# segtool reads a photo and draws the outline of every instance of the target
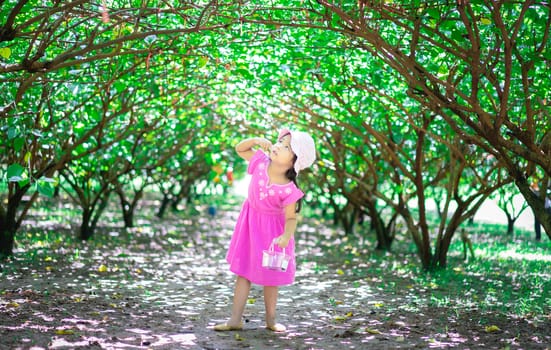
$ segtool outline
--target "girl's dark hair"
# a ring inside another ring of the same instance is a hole
[[[297,157],[295,154],[293,161],[293,167],[287,170],[285,174],[286,178],[292,181],[297,187],[298,188],[297,178],[297,174],[294,168],[294,165],[297,159]],[[297,200],[296,213],[300,212],[302,205],[302,199]]]

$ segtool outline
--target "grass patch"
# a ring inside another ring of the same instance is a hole
[[[477,311],[483,313],[498,313],[514,317],[546,319],[551,316],[551,272],[549,268],[551,261],[551,244],[546,236],[541,243],[533,241],[532,232],[519,230],[514,238],[506,236],[506,226],[493,224],[477,224],[469,228],[475,251],[475,259],[463,260],[463,247],[459,237],[454,238],[450,247],[447,268],[425,273],[420,266],[415,246],[407,240],[396,240],[391,253],[378,252],[374,250],[374,237],[347,237],[335,230],[319,238],[314,245],[319,247],[317,253],[305,258],[303,262],[310,266],[312,273],[329,274],[360,287],[366,282],[384,292],[397,295],[400,309],[415,312],[424,307],[448,308],[457,312]]]

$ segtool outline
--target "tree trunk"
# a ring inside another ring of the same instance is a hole
[[[523,196],[533,211],[535,217],[543,227],[548,237],[551,239],[551,210],[547,211],[545,208],[545,202],[532,191],[525,177],[517,174],[515,179],[515,183]]]
[[[374,224],[377,239],[377,243],[376,250],[380,250],[390,252],[391,250],[391,246],[393,241],[393,237],[392,232],[394,225],[393,226],[394,220],[389,226],[385,226],[381,219],[377,219]]]
[[[4,260],[7,257],[13,255],[13,251],[15,240],[15,235],[19,227],[17,216],[17,210],[19,207],[23,197],[29,187],[25,185],[25,187],[17,189],[14,194],[10,197],[8,199],[7,209],[4,209],[4,205],[0,204],[0,260]]]
[[[333,224],[334,226],[338,226],[341,221],[341,210],[337,204],[333,201],[331,201],[330,204],[333,209]]]
[[[2,207],[0,207],[0,261],[13,254],[14,240],[15,235],[16,231],[16,222],[15,217],[9,217]]]
[[[162,199],[161,204],[158,211],[157,212],[156,216],[161,219],[163,218],[167,208],[171,201],[168,194],[163,194],[163,198]]]
[[[116,191],[119,196],[123,218],[126,228],[130,228],[134,227],[134,215],[137,204],[143,195],[143,191],[137,191],[131,203],[127,198],[123,190],[119,188]]]
[[[436,247],[435,253],[433,259],[433,264],[431,268],[447,268],[447,255],[453,237],[462,222],[466,219],[464,215],[466,212],[466,207],[459,205],[447,226],[444,233],[440,239],[436,243]]]
[[[375,231],[377,239],[377,243],[376,250],[389,251],[391,250],[391,246],[394,237],[392,233],[394,228],[394,224],[396,219],[396,215],[393,216],[388,226],[385,226],[384,222],[376,207],[374,202],[369,201],[365,202],[367,208],[368,214],[371,219],[371,226]]]
[[[95,232],[100,216],[107,206],[109,194],[108,194],[99,199],[97,208],[94,206],[83,208],[82,221],[80,229],[80,238],[83,240],[87,240],[92,237]]]
[[[428,271],[433,270],[433,257],[431,249],[430,244],[426,244],[425,240],[423,240],[421,244],[417,246],[418,250],[418,254],[420,258],[422,266],[425,271]]]
[[[541,241],[541,224],[538,218],[538,214],[533,210],[534,220],[535,241]]]
[[[437,269],[441,268],[443,269],[447,267],[447,255],[451,241],[451,239],[456,231],[458,226],[450,224],[446,228],[445,234],[443,236],[441,240],[437,242],[437,248],[433,257],[433,262],[431,265],[431,269]]]
[[[134,211],[132,210],[124,210],[123,213],[123,219],[125,227],[126,228],[133,228],[134,226],[133,222],[134,220]]]
[[[355,207],[347,206],[343,213],[342,218],[343,229],[344,229],[346,235],[353,235],[354,233],[354,229],[358,211]]]
[[[507,235],[509,236],[513,236],[514,234],[514,226],[516,219],[517,218],[513,219],[512,216],[507,213],[506,212],[507,222]]]
[[[399,214],[404,220],[406,224],[408,230],[414,242],[417,249],[417,253],[420,259],[422,267],[426,271],[431,269],[432,260],[432,253],[429,238],[429,232],[420,232],[420,226],[415,224],[409,211],[405,206],[399,206],[397,209]]]
[[[98,205],[93,211],[92,220],[92,224],[91,229],[92,227],[92,233],[94,233],[97,226],[98,221],[108,204],[108,203],[110,192],[107,192],[107,193],[100,197]]]
[[[95,230],[91,227],[92,225],[92,210],[89,208],[83,208],[82,219],[81,225],[80,228],[80,234],[79,238],[83,240],[87,240],[93,235],[94,231]]]

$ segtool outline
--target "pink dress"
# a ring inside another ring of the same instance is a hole
[[[258,150],[250,160],[247,172],[252,175],[248,189],[248,197],[243,204],[230,244],[226,258],[230,266],[230,271],[249,280],[253,283],[265,286],[276,286],[293,284],[296,268],[294,256],[295,252],[295,242],[292,238],[285,250],[286,254],[293,256],[286,271],[271,270],[262,267],[262,251],[268,249],[273,239],[284,233],[285,220],[284,207],[297,201],[305,195],[293,182],[284,185],[270,184],[267,170],[271,160],[263,151]],[[276,245],[276,251],[281,250]]]

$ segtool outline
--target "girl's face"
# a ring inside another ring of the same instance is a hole
[[[290,145],[291,135],[286,135],[279,139],[278,142],[273,145],[271,149],[270,156],[271,160],[275,162],[279,163],[283,165],[287,165],[290,169],[293,165],[294,157],[294,153],[292,150]]]

